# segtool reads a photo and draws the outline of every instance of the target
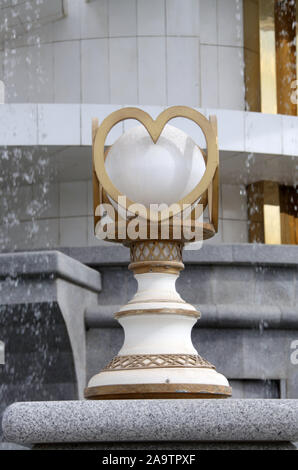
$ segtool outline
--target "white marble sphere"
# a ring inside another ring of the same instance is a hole
[[[141,203],[147,207],[151,204],[159,204],[163,203],[170,204],[177,202],[191,192],[201,179],[205,171],[205,162],[201,151],[192,139],[184,132],[170,125],[166,125],[155,145],[146,129],[141,124],[127,131],[114,143],[109,152],[105,162],[106,170],[112,182],[121,193],[125,195],[134,202]]]

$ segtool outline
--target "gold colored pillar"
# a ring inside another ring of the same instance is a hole
[[[275,182],[269,181],[263,181],[264,195],[264,236],[266,244],[281,244],[281,227],[280,212],[279,189],[279,184]]]
[[[273,244],[298,244],[298,192],[297,187],[281,185],[275,182],[269,181],[261,181],[247,185],[248,207],[249,235],[249,242]]]
[[[298,0],[296,0],[296,25],[295,29],[296,35],[296,83],[298,86],[298,55],[297,51],[298,45]],[[297,102],[297,109],[296,111],[298,116],[298,100]],[[295,89],[294,87],[294,91],[297,90],[297,85]],[[298,90],[296,93],[296,97],[298,94]],[[298,243],[297,240],[296,243]],[[296,232],[297,234],[297,229]],[[294,94],[295,96],[295,93]],[[298,230],[298,227],[297,228]]]
[[[245,83],[246,105],[247,110],[255,112],[260,111],[261,107],[260,72],[259,34],[259,7],[258,0],[245,0],[243,3],[244,29],[244,50],[245,72]]]
[[[298,15],[297,0],[243,0],[244,34],[245,85],[247,110],[273,114],[277,113],[291,115],[297,115],[298,104],[292,103],[291,96],[295,96],[295,82],[298,77],[298,65],[297,54],[298,34],[297,21]]]
[[[298,244],[298,228],[297,197],[297,193],[295,187],[286,186],[282,185],[284,186],[280,186],[280,201],[281,223],[281,239],[283,244]]]
[[[261,98],[261,112],[266,113],[277,113],[277,94],[276,71],[276,59],[275,36],[275,0],[259,0],[259,25],[260,31],[259,35],[260,41],[260,66]]]
[[[263,192],[263,181],[258,181],[260,182],[253,183],[247,186],[247,195],[248,217],[248,237],[250,243],[264,243],[265,239],[264,237],[263,208],[264,197]]]
[[[292,84],[296,79],[296,27],[294,27],[296,19],[296,3],[289,0],[277,0],[275,3],[275,31],[276,53],[276,72],[277,108],[277,112],[281,114],[293,115],[297,115],[297,105],[291,101],[291,96],[293,92]]]
[[[261,181],[248,185],[247,189],[248,199],[249,240],[251,242],[263,243],[270,244],[281,244],[281,223],[280,212],[279,189],[279,184],[271,181]]]

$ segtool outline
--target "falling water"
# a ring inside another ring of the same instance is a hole
[[[57,318],[53,315],[48,315],[43,304],[15,303],[15,291],[23,288],[23,279],[14,276],[15,267],[11,265],[9,271],[0,281],[0,338],[5,344],[5,365],[0,365],[0,423],[4,408],[14,401],[53,399],[57,397],[45,383],[45,372],[56,358],[53,352],[62,338],[54,332],[57,327]],[[56,176],[54,159],[45,147],[33,147],[1,146],[0,151],[0,249],[1,253],[52,247],[53,243],[47,222],[43,217],[51,207],[51,201],[49,196],[51,185]],[[2,85],[2,101],[12,103],[37,102],[40,90],[48,79],[45,72],[40,47],[41,25],[39,21],[40,10],[43,0],[26,1],[23,5],[26,11],[26,22],[22,24],[18,16],[18,0],[1,0],[0,39],[3,50],[3,74],[0,78]],[[25,73],[21,79],[19,72],[19,67],[23,60]],[[26,285],[24,296],[30,299],[30,284]],[[48,334],[52,336],[51,347],[47,338]]]
[[[50,193],[52,184],[56,179],[57,170],[54,163],[54,158],[45,147],[30,148],[9,146],[0,148],[0,212],[1,216],[0,231],[0,252],[11,252],[44,248],[52,248],[55,244],[48,225],[46,215],[51,207]],[[20,303],[16,305],[9,301],[9,293],[13,294],[16,289],[21,288],[22,281],[13,275],[15,267],[11,266],[11,270],[0,283],[0,299],[6,298],[6,303],[0,307],[0,340],[11,336],[9,329],[13,328],[13,334],[17,338],[15,343],[6,349],[6,363],[4,367],[0,365],[0,417],[5,406],[14,401],[20,401],[33,398],[39,400],[52,398],[50,389],[44,387],[45,364],[53,364],[56,359],[52,352],[62,338],[55,333],[57,319],[53,316],[46,315],[42,305]],[[25,24],[18,19],[17,0],[0,0],[0,6],[8,6],[1,12],[0,23],[0,36],[3,58],[3,74],[0,78],[0,102],[13,103],[51,101],[42,96],[51,78],[47,75],[46,62],[42,48],[47,29],[40,24],[40,9],[45,0],[32,0],[23,2],[26,12]],[[247,186],[253,179],[257,159],[255,153],[250,153],[245,156],[243,167],[239,177],[239,193],[243,206],[247,191]],[[242,1],[236,0],[237,40],[240,44],[242,40]],[[244,76],[242,47],[238,47],[238,54],[240,74]],[[265,321],[260,320],[259,331],[261,337],[267,326]],[[252,204],[247,210],[252,213],[259,211],[257,204]],[[45,334],[52,336],[52,349],[45,340]],[[31,338],[31,343],[25,346],[22,342],[23,337]],[[33,352],[29,347],[34,345],[34,360],[26,361]],[[256,266],[256,271],[259,275],[263,273],[263,266]],[[265,385],[269,390],[271,386],[270,381],[264,381]],[[30,285],[25,295],[30,298]],[[14,383],[6,385],[12,377]],[[22,366],[27,374],[22,376]],[[24,362],[19,361],[22,354]],[[296,165],[296,176],[298,173],[298,166]]]

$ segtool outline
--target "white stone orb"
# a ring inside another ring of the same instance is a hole
[[[166,125],[155,145],[146,129],[141,124],[125,132],[111,147],[105,162],[106,170],[112,182],[121,193],[125,195],[134,202],[141,203],[147,207],[151,204],[171,204],[177,202],[191,192],[200,181],[205,171],[205,162],[201,151],[192,139],[185,133],[177,128],[170,125]]]

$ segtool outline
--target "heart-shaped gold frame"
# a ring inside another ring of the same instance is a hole
[[[125,196],[114,186],[107,173],[105,167],[105,154],[104,149],[107,136],[113,127],[120,122],[129,119],[133,119],[138,121],[146,128],[154,143],[156,143],[166,124],[171,120],[178,117],[182,117],[195,122],[202,131],[206,140],[207,154],[207,162],[205,172],[201,180],[193,190],[181,200],[171,206],[168,210],[157,213],[153,213],[147,208],[145,220],[152,222],[161,222],[169,217],[169,211],[173,217],[183,211],[183,205],[188,204],[192,205],[208,190],[209,215],[216,231],[217,229],[217,217],[215,217],[217,210],[217,194],[215,194],[217,184],[212,184],[213,176],[217,178],[218,170],[218,154],[216,120],[212,117],[209,121],[199,112],[191,108],[183,106],[174,106],[164,110],[154,121],[149,114],[138,108],[129,107],[120,109],[112,113],[106,117],[97,129],[93,129],[94,133],[93,140],[93,162],[96,175],[105,192],[118,204],[118,197]],[[126,197],[126,204],[120,204],[122,208],[126,210],[133,205],[138,206],[135,202]],[[137,216],[139,211],[129,210]]]

